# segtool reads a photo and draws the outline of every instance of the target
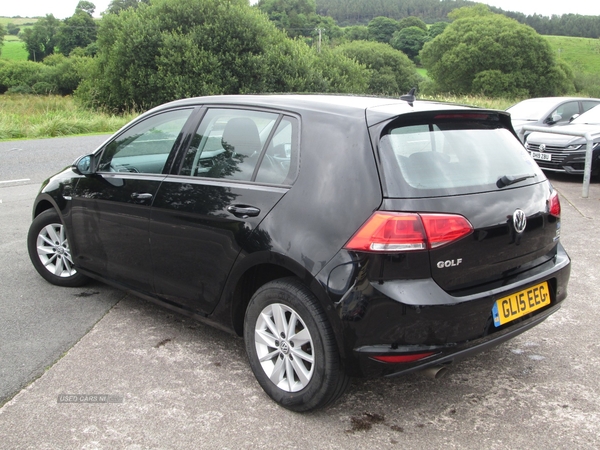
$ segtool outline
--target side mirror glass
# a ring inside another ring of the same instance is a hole
[[[86,155],[78,158],[72,165],[72,169],[76,174],[81,175],[90,175],[94,173],[93,164],[93,155]]]

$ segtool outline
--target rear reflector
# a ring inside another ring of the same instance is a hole
[[[434,249],[450,243],[468,235],[473,231],[473,227],[464,216],[445,214],[428,214],[385,212],[375,212],[350,240],[344,248],[350,250],[372,252],[401,252]]]
[[[389,363],[405,363],[417,361],[428,357],[434,354],[434,352],[425,352],[427,353],[422,353],[406,355],[388,355],[372,356],[372,358],[378,361]]]
[[[554,191],[551,195],[548,201],[549,214],[551,215],[559,218],[561,213],[561,208],[560,203],[559,196],[557,191]]]

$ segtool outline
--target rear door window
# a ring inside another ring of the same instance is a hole
[[[420,123],[404,124],[398,120],[387,126],[380,138],[379,149],[384,181],[388,196],[395,197],[419,197],[481,192],[507,187],[498,180],[505,179],[528,177],[519,183],[533,183],[545,179],[540,169],[513,134],[485,113],[471,118],[438,116]]]
[[[180,174],[188,176],[224,179],[272,184],[289,184],[294,179],[297,159],[297,119],[271,112],[222,108],[224,109],[208,109],[192,139],[190,147],[185,155]]]

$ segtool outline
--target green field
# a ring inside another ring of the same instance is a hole
[[[559,59],[563,60],[569,64],[575,72],[581,72],[595,74],[600,74],[600,39],[594,39],[570,37],[558,36],[545,36]]]
[[[0,49],[0,58],[4,59],[22,61],[26,61],[28,56],[27,51],[24,46],[24,43],[17,38],[13,36],[5,36],[4,45]]]
[[[15,18],[14,16],[13,18],[7,17],[0,17],[0,24],[4,25],[6,27],[7,24],[12,23],[17,26],[20,27],[28,25],[30,26],[34,24],[39,19],[35,18],[31,18],[27,17],[23,18],[19,17]]]

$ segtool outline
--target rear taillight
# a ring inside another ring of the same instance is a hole
[[[561,210],[560,202],[558,192],[554,191],[551,195],[548,201],[549,214],[558,218],[560,218]]]
[[[345,248],[350,250],[372,252],[403,252],[438,248],[466,236],[472,232],[473,228],[464,216],[447,214],[376,212],[370,218],[349,241]]]
[[[372,356],[373,359],[383,362],[390,363],[405,363],[417,361],[428,357],[434,354],[434,352],[426,352],[424,353],[420,353],[404,355],[384,355]]]

